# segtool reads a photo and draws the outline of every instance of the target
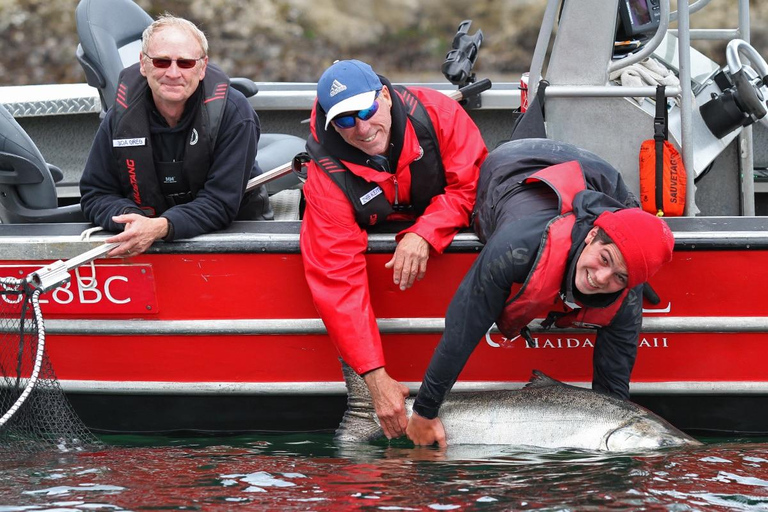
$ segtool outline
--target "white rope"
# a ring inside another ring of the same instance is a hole
[[[81,276],[80,273],[80,266],[74,268],[77,286],[84,290],[91,290],[97,287],[96,271],[94,262],[92,259],[89,265],[90,265],[92,274],[90,278]],[[99,225],[85,230],[81,233],[80,237],[82,241],[90,241],[91,234],[103,230]],[[85,279],[90,279],[90,283],[85,285]]]
[[[33,309],[38,329],[38,343],[36,356],[34,366],[30,377],[24,390],[17,400],[3,416],[0,420],[0,428],[6,424],[23,404],[33,389],[37,382],[42,363],[45,343],[45,335],[43,323],[43,317],[39,305],[38,299],[41,291],[37,289],[33,292],[32,301]],[[8,281],[3,280],[1,284],[6,285]],[[19,281],[17,286],[22,282]]]

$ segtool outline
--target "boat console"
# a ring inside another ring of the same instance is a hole
[[[668,0],[639,0],[635,1],[571,0],[564,3],[551,53],[548,45],[557,18],[559,1],[551,0],[548,4],[530,71],[531,93],[535,93],[540,77],[550,82],[546,92],[547,133],[550,138],[569,142],[597,153],[621,171],[631,190],[639,192],[639,149],[643,141],[653,137],[655,83],[646,82],[641,66],[646,59],[652,59],[671,73],[679,85],[665,84],[669,114],[669,140],[682,154],[688,177],[686,215],[751,215],[755,212],[752,173],[752,132],[749,125],[764,115],[762,59],[745,41],[749,28],[742,25],[736,30],[713,29],[691,30],[689,16],[707,5],[706,1],[696,2],[689,11],[687,2],[679,6],[679,13],[670,13]],[[727,78],[744,66],[736,64],[723,67],[695,49],[690,43],[694,38],[741,40],[729,54],[748,58],[751,65],[741,73],[740,86]],[[617,25],[619,37],[631,35],[643,41],[631,52],[616,53]],[[632,86],[622,85],[623,78],[634,73],[640,77]],[[736,151],[736,140],[747,147],[747,151]],[[677,30],[668,28],[675,19],[678,25]]]

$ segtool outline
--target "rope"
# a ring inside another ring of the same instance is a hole
[[[92,259],[89,265],[90,265],[92,274],[90,278],[80,276],[80,266],[74,268],[77,284],[81,289],[88,290],[95,289],[97,286],[96,271],[94,262]],[[90,241],[91,234],[103,230],[99,225],[85,230],[81,233],[80,238],[83,241]],[[85,279],[90,279],[90,283],[86,285],[85,283]]]
[[[43,359],[45,340],[45,334],[43,325],[43,317],[39,305],[39,301],[40,289],[35,289],[32,295],[32,301],[33,309],[38,327],[38,343],[34,366],[30,377],[24,390],[13,405],[9,409],[0,419],[0,428],[2,428],[13,416],[24,403],[32,391],[37,382]],[[10,280],[1,280],[3,285],[10,284]],[[16,287],[23,282],[14,280],[12,281],[17,281]]]

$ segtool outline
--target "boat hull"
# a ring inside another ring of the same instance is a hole
[[[296,222],[244,222],[222,232],[172,244],[156,244],[148,253],[125,260],[96,260],[96,289],[87,288],[94,268],[82,266],[67,284],[41,296],[48,353],[62,386],[86,424],[98,431],[142,432],[195,431],[312,430],[336,427],[346,403],[338,356],[316,312],[303,275]],[[738,218],[670,219],[676,238],[675,257],[650,282],[661,302],[644,304],[644,324],[631,384],[632,399],[653,409],[682,429],[696,432],[768,434],[768,422],[754,411],[768,410],[768,366],[758,363],[768,357],[768,317],[762,295],[768,287],[768,236],[758,219]],[[394,232],[372,233],[367,256],[373,306],[379,322],[389,373],[415,392],[444,327],[447,304],[481,247],[472,233],[461,233],[445,254],[432,256],[426,277],[409,290],[399,291],[384,266],[394,248]],[[527,383],[532,369],[538,369],[562,381],[587,386],[591,381],[591,361],[596,333],[588,330],[534,330],[535,347],[528,347],[521,338],[511,343],[494,330],[480,341],[455,390],[518,388]],[[40,226],[0,226],[0,274],[20,277],[58,258],[67,259],[99,243],[76,240],[72,234],[88,226],[68,224]]]

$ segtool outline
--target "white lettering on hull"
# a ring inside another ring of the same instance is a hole
[[[591,337],[580,338],[572,337],[533,337],[534,346],[529,346],[520,335],[512,339],[507,338],[500,334],[491,335],[490,330],[485,337],[486,343],[493,348],[511,348],[515,342],[519,343],[521,347],[528,349],[561,349],[565,350],[572,349],[589,348],[593,349],[595,345],[594,339]],[[638,342],[638,347],[643,348],[669,348],[667,337],[641,337]]]

